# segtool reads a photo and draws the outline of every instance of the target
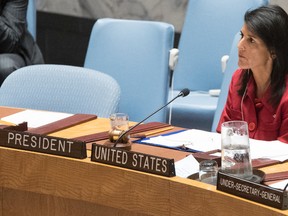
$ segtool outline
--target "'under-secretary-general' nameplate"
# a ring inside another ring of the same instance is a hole
[[[0,146],[26,150],[50,154],[68,157],[83,159],[87,157],[86,147],[86,143],[81,141],[50,136],[35,134],[27,132],[14,131],[2,129],[0,129]]]
[[[288,200],[287,195],[288,195],[287,191],[285,191],[267,186],[262,184],[253,182],[246,180],[234,177],[230,175],[223,173],[219,171],[217,181],[217,189],[234,195],[254,201],[260,203],[280,209],[284,210],[288,209]]]
[[[115,147],[110,147],[93,143],[92,148],[91,161],[108,164],[135,170],[156,174],[169,177],[175,176],[175,170],[174,159],[169,159],[152,155],[135,152]]]

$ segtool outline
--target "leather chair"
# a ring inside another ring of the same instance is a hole
[[[169,78],[170,74],[169,65],[169,51],[173,48],[174,38],[174,27],[170,24],[154,21],[132,20],[103,18],[105,19],[98,19],[94,25],[91,33],[85,60],[84,65],[85,68],[90,68],[101,71],[110,75],[116,79],[121,88],[121,98],[118,111],[128,114],[131,121],[140,121],[167,102],[169,85]],[[166,109],[163,109],[148,120],[151,121],[166,122]]]
[[[229,57],[226,68],[224,72],[224,74],[223,81],[221,86],[221,90],[218,101],[217,106],[213,120],[212,128],[211,131],[215,133],[221,115],[226,102],[229,89],[230,82],[233,74],[236,70],[238,67],[238,48],[237,46],[239,41],[241,37],[240,33],[237,33],[234,38],[234,39],[229,56]]]
[[[172,111],[170,121],[173,125],[210,131],[212,124],[218,100],[217,96],[222,83],[223,77],[220,60],[223,55],[229,53],[233,38],[236,33],[240,31],[244,21],[244,14],[249,9],[268,4],[268,0],[200,0],[189,0],[187,8],[186,15],[179,43],[179,53],[178,62],[173,73],[172,91],[171,92],[172,97],[178,94],[180,90],[186,87],[190,89],[190,94],[185,99],[176,101],[169,107]]]
[[[120,87],[114,78],[101,72],[90,69],[80,67],[63,65],[56,65],[45,64],[41,65],[36,65],[28,66],[18,69],[6,78],[0,89],[0,106],[17,107],[42,110],[61,112],[76,114],[80,113],[87,114],[95,114],[100,117],[108,117],[113,113],[117,112],[120,98]]]

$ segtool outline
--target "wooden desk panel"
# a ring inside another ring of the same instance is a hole
[[[106,206],[111,215],[117,215],[124,212],[132,215],[139,213],[143,215],[240,215],[287,215],[288,211],[282,211],[221,192],[216,190],[215,186],[210,185],[193,180],[176,177],[168,178],[126,169],[90,162],[89,159],[80,160],[11,149],[0,147],[0,183],[2,187],[3,209],[3,215],[12,215],[18,209],[25,210],[22,215],[61,215],[65,212],[70,215],[87,215],[87,207],[96,205],[95,210],[99,208],[105,211]],[[76,205],[79,211],[73,211]],[[80,214],[83,210],[84,214]],[[33,214],[36,212],[40,214]],[[55,208],[49,209],[54,206]]]
[[[3,206],[5,206],[3,213],[3,215],[14,216],[30,215],[45,216],[74,216],[94,216],[92,215],[104,216],[108,215],[115,216],[123,215],[128,216],[144,216],[145,214],[138,213],[122,210],[117,209],[106,206],[102,206],[97,204],[74,199],[70,199],[48,195],[41,194],[24,191],[9,189],[4,189],[5,196],[6,198],[3,202]],[[13,202],[10,201],[13,200]]]
[[[106,215],[124,216],[159,215],[233,215],[237,216],[248,215],[288,215],[288,210],[283,211],[218,191],[215,186],[188,179],[177,177],[169,178],[108,165],[91,162],[89,158],[82,160],[0,147],[0,180],[1,194],[0,215],[54,215]],[[107,122],[98,119],[65,130],[58,133],[62,136],[78,133],[82,135],[91,131],[95,132],[95,124],[100,130],[107,129]],[[156,148],[159,153],[177,159],[185,156],[188,153]],[[288,170],[288,163],[263,168],[267,173],[279,170]],[[141,147],[135,144],[134,149],[141,148],[153,153],[156,147]]]

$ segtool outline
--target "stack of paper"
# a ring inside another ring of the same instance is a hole
[[[171,133],[158,136],[141,140],[141,143],[153,144],[162,146],[167,147],[184,147],[197,151],[202,151],[204,152],[217,149],[221,149],[221,134],[204,131],[203,130],[191,129],[192,130],[187,130]]]

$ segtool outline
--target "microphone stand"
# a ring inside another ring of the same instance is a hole
[[[176,97],[175,97],[167,103],[151,114],[145,118],[141,121],[136,124],[129,129],[122,133],[119,137],[115,142],[113,146],[114,147],[116,147],[119,142],[126,134],[130,132],[136,127],[155,114],[165,107],[167,106],[179,97],[183,96],[184,97],[188,95],[189,94],[189,90],[187,89],[182,90]]]

